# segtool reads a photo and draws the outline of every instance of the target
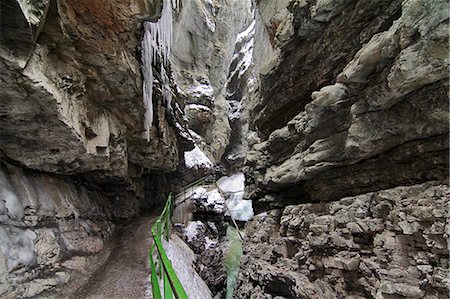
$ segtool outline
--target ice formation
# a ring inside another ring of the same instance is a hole
[[[244,174],[240,172],[230,176],[225,176],[220,178],[217,182],[218,185],[221,190],[226,193],[235,192],[244,192],[245,184],[245,178]]]
[[[34,249],[34,241],[36,238],[36,233],[29,229],[24,230],[20,228],[14,227],[0,227],[0,250],[6,258],[8,270],[10,271],[18,267],[26,265],[32,265],[36,262],[36,257]]]
[[[167,108],[171,109],[172,94],[170,86],[170,79],[167,71],[169,64],[169,59],[171,50],[172,38],[172,28],[173,10],[178,10],[179,6],[179,0],[164,0],[163,8],[161,18],[156,22],[144,22],[144,36],[142,42],[142,67],[144,80],[143,85],[143,93],[145,112],[144,121],[144,125],[147,135],[147,141],[150,137],[150,130],[153,120],[153,103],[152,99],[153,93],[153,83],[154,79],[152,66],[159,58],[160,62],[160,77],[163,100]]]
[[[8,216],[14,219],[22,219],[24,215],[24,208],[20,200],[9,183],[3,172],[0,172],[0,201],[4,201],[4,206],[6,207]]]
[[[245,177],[243,173],[238,173],[231,176],[227,176],[220,178],[217,182],[217,184],[222,191],[227,195],[227,200],[226,202],[232,218],[241,221],[247,221],[251,219],[254,215],[252,204],[251,200],[244,200]]]
[[[248,221],[253,218],[254,214],[252,206],[252,201],[250,200],[245,200],[232,197],[231,199],[227,200],[227,204],[230,211],[231,217],[236,220],[243,221]]]

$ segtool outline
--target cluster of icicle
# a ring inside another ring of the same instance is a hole
[[[173,10],[178,10],[180,0],[164,0],[161,18],[156,22],[144,22],[144,36],[142,42],[142,67],[144,80],[143,85],[143,98],[145,110],[144,125],[148,141],[150,138],[150,130],[153,120],[153,104],[152,100],[153,90],[153,83],[154,79],[152,66],[159,57],[160,65],[160,78],[162,90],[163,101],[170,110],[172,97],[170,86],[170,79],[167,71],[168,67],[172,41],[172,17]]]

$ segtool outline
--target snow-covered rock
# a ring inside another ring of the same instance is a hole
[[[193,150],[185,152],[184,151],[185,164],[188,169],[192,169],[196,170],[203,169],[209,169],[213,167],[213,163],[210,160],[201,149],[197,146],[195,146]]]
[[[208,191],[203,187],[199,187],[194,190],[190,196],[193,206],[193,212],[209,213],[218,214],[224,214],[225,210],[224,206],[225,200],[220,193],[218,189],[213,189],[215,190]]]

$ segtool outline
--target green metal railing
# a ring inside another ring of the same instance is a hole
[[[203,177],[198,179],[184,186],[176,192],[176,196],[175,197],[187,191],[188,190],[193,188],[204,184],[210,181],[213,181],[215,184],[215,179],[211,179],[210,176],[205,176]]]
[[[175,197],[170,193],[162,212],[155,222],[151,229],[152,236],[154,240],[154,244],[152,245],[149,254],[149,258],[151,270],[150,282],[151,280],[153,299],[162,299],[160,284],[159,285],[161,279],[163,283],[163,293],[164,299],[172,299],[174,295],[178,299],[189,299],[175,272],[173,269],[172,264],[165,251],[162,244],[163,239],[169,240],[171,231],[173,214],[175,205]],[[188,190],[209,183],[216,186],[223,197],[225,198],[225,195],[216,183],[216,179],[206,176],[190,183],[177,192],[177,196],[183,194]],[[235,221],[231,216],[231,212],[225,202],[225,206],[242,241],[242,237]]]
[[[149,258],[151,270],[151,275],[150,279],[152,287],[153,299],[162,299],[161,291],[159,283],[159,279],[163,280],[164,299],[172,299],[174,295],[178,299],[189,299],[177,276],[173,269],[172,264],[166,254],[162,244],[163,238],[169,240],[171,228],[171,223],[174,207],[174,201],[171,193],[169,195],[162,212],[151,229],[153,240],[154,238],[154,243],[151,247],[149,254]],[[156,253],[156,259],[153,258]]]

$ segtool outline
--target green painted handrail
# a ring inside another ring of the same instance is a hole
[[[165,251],[162,244],[162,238],[169,240],[170,236],[174,206],[174,199],[171,193],[170,193],[162,212],[151,228],[151,231],[154,243],[151,247],[149,254],[149,258],[151,270],[150,280],[152,287],[153,299],[162,299],[161,290],[159,283],[159,279],[163,280],[164,299],[172,299],[173,295],[178,299],[189,299],[172,266],[172,264]],[[207,176],[206,176],[192,182],[184,187],[180,193],[184,192],[188,189],[204,184],[207,180]],[[154,257],[155,252],[157,252],[156,257],[156,261]]]
[[[178,299],[189,299],[173,268],[170,260],[166,254],[162,244],[162,237],[169,241],[171,226],[171,219],[173,214],[174,204],[171,192],[170,193],[162,212],[151,229],[152,236],[154,240],[154,243],[151,248],[149,253],[149,257],[151,269],[151,275],[150,279],[152,286],[153,299],[162,299],[159,283],[158,276],[163,279],[164,299],[172,299],[172,293]],[[154,261],[153,256],[156,248],[157,253],[157,261]]]

